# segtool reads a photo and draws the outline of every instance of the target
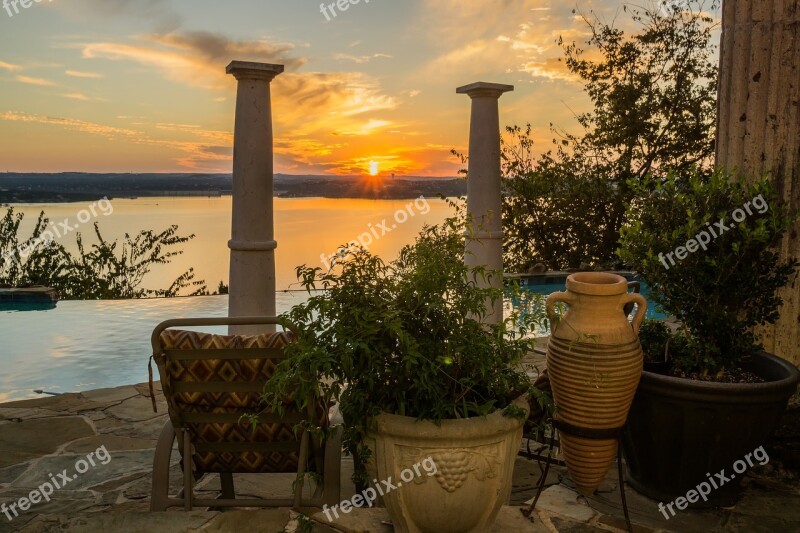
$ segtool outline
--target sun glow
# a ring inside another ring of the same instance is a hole
[[[376,176],[379,172],[379,163],[375,161],[370,161],[369,166],[369,172],[371,176]]]

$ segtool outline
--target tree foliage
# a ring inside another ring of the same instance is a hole
[[[526,271],[539,262],[552,269],[606,267],[616,264],[615,252],[627,205],[635,194],[629,184],[650,175],[664,175],[668,169],[680,173],[699,167],[708,170],[713,163],[717,67],[711,42],[716,23],[703,9],[716,7],[717,1],[689,0],[686,4],[678,3],[643,8],[624,6],[623,10],[640,29],[632,34],[592,16],[580,15],[589,35],[585,43],[559,41],[567,69],[582,81],[584,91],[593,104],[593,110],[575,116],[583,133],[569,133],[552,126],[554,148],[535,157],[530,128],[510,127],[503,150],[504,194],[504,220],[507,230],[505,263],[509,270]]]
[[[777,321],[782,302],[776,291],[787,283],[799,263],[794,259],[782,261],[776,247],[797,216],[780,199],[768,178],[762,178],[750,186],[734,181],[724,172],[718,170],[709,176],[697,171],[687,176],[669,175],[666,180],[647,179],[637,183],[637,199],[631,206],[627,224],[622,231],[620,256],[642,276],[652,288],[652,298],[683,325],[685,330],[678,339],[671,342],[670,363],[674,371],[707,376],[737,370],[740,360],[761,347],[752,327]]]

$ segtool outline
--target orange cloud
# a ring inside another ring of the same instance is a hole
[[[120,136],[127,137],[135,137],[140,133],[133,130],[102,125],[85,121],[74,119],[51,117],[44,116],[19,112],[5,112],[0,115],[0,120],[27,122],[32,122],[57,126],[76,131],[93,134],[102,135],[112,138]]]
[[[21,69],[22,68],[18,65],[2,61],[0,61],[0,69],[11,71],[16,71]]]
[[[291,137],[280,135],[274,139],[274,149],[276,157],[284,171],[295,170],[309,171],[333,154],[335,150],[344,149],[348,144],[340,143],[327,143],[306,137]]]
[[[43,86],[53,86],[57,84],[52,81],[41,78],[38,78],[21,75],[14,77],[18,82],[32,85]]]
[[[385,58],[392,58],[392,56],[390,55],[379,53],[368,55],[357,56],[350,54],[338,53],[334,55],[334,59],[339,60],[347,60],[352,61],[358,64],[362,64],[369,63],[372,59]]]
[[[444,72],[450,75],[480,75],[490,72],[511,74],[523,73],[533,78],[573,82],[577,80],[559,60],[564,54],[557,41],[562,36],[566,42],[584,39],[590,34],[583,21],[573,13],[572,6],[545,0],[501,0],[490,3],[480,0],[423,0],[424,7],[434,13],[429,20],[446,21],[445,26],[428,34],[436,36],[439,53],[423,67],[422,72],[427,75]],[[589,4],[604,13],[609,6]],[[470,24],[475,20],[481,20],[480,25]]]
[[[377,130],[384,129],[392,124],[392,122],[385,120],[378,120],[372,119],[361,125],[358,129],[351,131],[337,131],[334,135],[345,135],[349,136],[353,135],[360,136],[370,135],[374,134]]]
[[[89,59],[105,59],[121,61],[130,61],[158,69],[169,80],[208,89],[223,89],[230,86],[230,80],[224,70],[225,65],[233,59],[285,64],[289,71],[295,70],[307,61],[303,58],[292,57],[288,54],[294,50],[294,45],[287,43],[274,43],[264,40],[244,41],[230,39],[220,34],[208,32],[189,32],[183,33],[157,34],[139,37],[137,45],[111,42],[97,42],[81,44],[83,58]]]
[[[62,94],[62,97],[70,99],[78,100],[83,101],[89,101],[93,99],[81,93],[70,93],[68,94]]]
[[[219,34],[201,32],[145,36],[135,44],[103,42],[81,44],[83,57],[87,59],[99,58],[122,61],[130,61],[155,68],[169,80],[210,90],[232,92],[235,88],[235,81],[224,73],[224,67],[230,59],[252,60],[285,64],[288,71],[273,82],[273,99],[275,123],[291,139],[312,135],[327,135],[335,132],[362,135],[391,124],[386,118],[372,116],[365,119],[359,116],[393,110],[398,104],[395,98],[382,94],[377,82],[365,74],[354,72],[325,73],[315,72],[295,72],[306,62],[306,58],[290,56],[296,47],[288,43],[277,43],[261,40],[251,41],[231,40]]]
[[[105,76],[100,73],[91,72],[87,72],[72,70],[66,70],[65,74],[71,77],[82,78],[95,79],[104,78]]]
[[[156,138],[143,131],[104,125],[77,119],[52,117],[18,112],[5,112],[0,115],[0,120],[16,122],[26,122],[43,124],[94,135],[98,135],[113,140],[123,139],[135,144],[163,147],[182,153],[174,160],[179,166],[196,171],[218,172],[228,168],[232,157],[232,133],[209,131],[194,127],[164,124],[156,125],[156,129],[189,132],[198,140],[180,140]]]

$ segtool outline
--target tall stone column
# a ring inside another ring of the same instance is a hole
[[[231,251],[230,264],[229,317],[253,316],[275,316],[276,310],[275,242],[273,211],[273,139],[270,82],[285,69],[283,65],[233,61],[227,68],[227,73],[233,75],[238,81],[234,136],[232,221],[232,237],[228,244]],[[231,327],[231,333],[254,334],[275,330],[272,326]]]
[[[457,88],[457,94],[467,94],[472,101],[470,128],[468,174],[468,200],[467,210],[472,226],[467,239],[465,261],[469,267],[484,266],[497,274],[483,281],[484,285],[502,289],[503,251],[502,203],[501,192],[501,156],[499,110],[499,99],[502,94],[514,90],[514,86],[480,82]],[[501,299],[493,303],[487,300],[486,323],[497,324],[503,320],[503,303]]]
[[[724,0],[719,90],[717,146],[717,164],[731,170],[736,169],[743,179],[753,180],[769,172],[779,194],[795,209],[800,210],[800,0]],[[778,322],[763,331],[766,350],[800,365],[800,283],[796,276],[780,294],[785,302]],[[781,258],[800,257],[800,219],[781,244]]]

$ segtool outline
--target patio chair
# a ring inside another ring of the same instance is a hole
[[[157,364],[163,390],[168,406],[169,417],[158,440],[153,466],[151,511],[165,511],[168,507],[183,506],[187,511],[195,507],[290,507],[333,505],[340,501],[341,430],[322,444],[306,430],[296,431],[296,424],[307,419],[324,428],[328,423],[327,405],[311,406],[307,412],[300,412],[288,405],[283,416],[264,411],[259,395],[284,355],[283,348],[293,340],[291,331],[251,336],[209,334],[172,328],[207,326],[278,324],[275,318],[257,318],[186,319],[166,321],[157,326],[152,335],[153,357]],[[234,473],[261,474],[297,473],[293,496],[267,499],[236,499],[233,477]],[[193,493],[194,482],[204,475],[215,473],[220,475],[222,493],[219,499],[200,499]],[[169,497],[169,473],[173,446],[176,438],[182,459],[183,491],[175,497]],[[303,499],[303,480],[310,471],[323,477],[311,499]],[[256,426],[240,417],[247,414],[259,414]],[[152,372],[150,368],[151,397],[156,411]]]

